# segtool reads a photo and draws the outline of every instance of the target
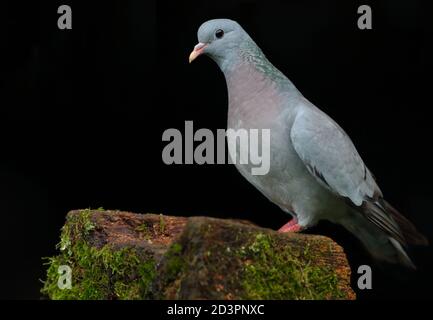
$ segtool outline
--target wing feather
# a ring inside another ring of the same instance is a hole
[[[411,244],[427,244],[428,242],[424,236],[420,234],[412,224],[384,200],[381,192],[373,176],[365,165],[348,135],[330,118],[324,113],[312,105],[306,104],[298,113],[293,123],[290,136],[294,148],[300,158],[304,163],[307,169],[319,182],[338,196],[343,197],[361,214],[367,219],[403,245]]]
[[[294,149],[305,164],[310,173],[327,186],[331,191],[340,196],[348,198],[357,206],[360,206],[366,198],[373,198],[381,195],[380,189],[375,182],[372,175],[363,162],[351,140],[345,132],[331,119],[325,114],[316,108],[305,108],[299,112],[294,121],[291,131],[291,139]]]

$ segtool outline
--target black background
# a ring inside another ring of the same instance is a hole
[[[432,29],[432,8],[427,1],[258,1],[95,1],[39,1],[27,2],[5,1],[0,4],[1,39],[0,80],[0,192],[1,298],[38,298],[44,271],[41,258],[55,254],[55,247],[65,215],[69,210],[88,207],[182,215],[203,215],[249,219],[265,227],[279,228],[288,218],[242,178],[232,165],[188,165],[166,166],[161,161],[162,133],[167,128],[183,128],[185,120],[193,120],[196,129],[203,127],[213,130],[226,127],[227,97],[223,75],[209,58],[202,57],[189,66],[186,58],[196,42],[196,31],[201,23],[211,18],[227,17],[237,20],[256,41],[271,61],[290,78],[306,97],[336,120],[351,137],[368,166],[375,175],[387,199],[403,212],[432,241],[433,237],[431,147],[432,128],[429,110],[431,106]],[[373,269],[373,291],[357,292],[362,299],[431,298],[433,255],[430,248],[414,248],[412,254],[420,270],[414,273],[395,268]],[[356,239],[341,228],[324,222],[308,232],[330,235],[346,249],[355,274],[358,264],[373,264]],[[62,4],[70,4],[73,14],[73,30],[58,30],[57,25],[57,7]],[[359,30],[357,9],[360,4],[370,4],[373,11],[373,30]]]

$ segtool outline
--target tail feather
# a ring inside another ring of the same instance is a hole
[[[417,230],[413,224],[384,199],[380,199],[379,202],[384,211],[391,215],[394,220],[398,226],[407,244],[420,245],[424,245],[424,246],[428,245],[428,241],[426,237],[419,232]]]
[[[417,231],[413,224],[382,198],[376,201],[366,201],[361,207],[355,208],[353,213],[350,218],[342,222],[345,227],[361,240],[364,245],[371,255],[378,260],[400,264],[413,269],[417,269],[406,251],[409,244],[420,245],[428,245],[427,239]]]
[[[359,212],[354,212],[352,216],[340,222],[343,226],[360,240],[366,249],[374,259],[380,262],[386,262],[392,264],[399,264],[412,269],[416,268],[414,264],[406,252],[405,248],[400,243],[400,242],[389,236],[379,227],[359,214]]]
[[[401,245],[398,241],[392,238],[389,238],[390,242],[392,245],[397,251],[397,256],[398,263],[412,269],[416,269],[416,267],[414,263],[413,263],[411,259],[408,255],[406,251]]]

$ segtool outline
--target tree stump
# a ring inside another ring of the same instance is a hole
[[[48,270],[42,293],[52,299],[355,299],[355,295],[350,286],[350,268],[342,248],[328,237],[295,233],[278,233],[272,230],[259,227],[247,221],[201,217],[180,217],[152,214],[138,214],[116,211],[94,210],[77,210],[68,213],[58,246],[60,254],[47,260]],[[59,277],[66,277],[59,273],[59,266],[68,266],[71,271],[71,285],[68,289],[59,285]]]

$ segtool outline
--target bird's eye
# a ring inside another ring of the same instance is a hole
[[[216,38],[220,39],[221,38],[224,36],[224,31],[222,29],[218,29],[215,33]]]

